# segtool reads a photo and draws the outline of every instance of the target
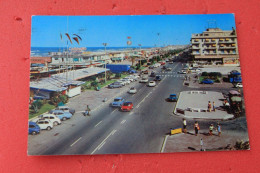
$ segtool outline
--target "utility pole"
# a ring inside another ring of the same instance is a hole
[[[106,68],[106,60],[107,56],[106,53],[106,49],[107,43],[103,43],[103,45],[105,49],[105,84],[107,82],[106,78],[107,79],[106,75],[107,77],[106,73],[107,69]]]
[[[140,53],[141,51],[141,46],[143,45],[139,44],[138,45],[140,49]],[[140,60],[140,69],[141,67],[141,56],[139,60]]]

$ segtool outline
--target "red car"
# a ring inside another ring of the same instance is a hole
[[[131,111],[133,108],[133,103],[131,102],[124,102],[122,106],[121,105],[121,110],[124,111]]]
[[[162,65],[165,65],[165,62],[164,61],[159,63]]]

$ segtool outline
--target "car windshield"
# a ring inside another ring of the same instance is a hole
[[[121,101],[121,99],[114,99],[115,102]]]
[[[134,90],[136,88],[133,87],[131,88],[130,89],[130,90]]]
[[[175,97],[176,95],[175,94],[171,94],[170,97]]]
[[[130,106],[132,104],[128,102],[127,102],[122,105],[124,106]]]

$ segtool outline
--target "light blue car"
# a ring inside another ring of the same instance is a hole
[[[112,107],[121,107],[123,104],[125,100],[121,97],[116,97],[118,98],[115,98],[113,102],[111,104]]]
[[[54,110],[53,109],[52,114],[56,115],[59,119],[63,120],[63,121],[71,118],[72,116],[72,114],[68,112],[65,112],[61,110]]]

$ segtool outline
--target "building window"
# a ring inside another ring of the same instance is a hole
[[[236,50],[233,50],[233,54],[236,54]]]
[[[58,58],[55,58],[55,60],[58,60]]]

